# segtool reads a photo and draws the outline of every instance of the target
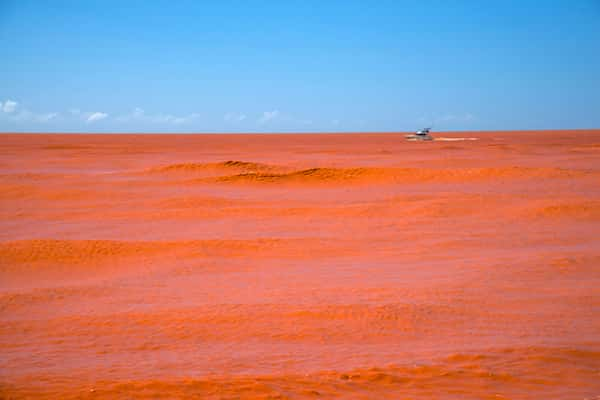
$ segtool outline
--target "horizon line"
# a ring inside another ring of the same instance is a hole
[[[333,131],[311,132],[296,131],[292,132],[140,132],[86,132],[82,131],[74,132],[46,131],[28,131],[26,132],[0,132],[0,135],[324,135],[322,134],[333,135],[362,134],[407,134],[414,133],[414,131]],[[600,127],[596,128],[575,128],[553,129],[504,129],[482,130],[447,130],[433,131],[433,133],[443,133],[447,134],[460,133],[486,133],[509,132],[561,132],[584,131],[598,131],[600,134]]]

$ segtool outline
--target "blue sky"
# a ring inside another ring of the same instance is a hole
[[[430,123],[441,130],[600,128],[600,0],[550,1],[350,1],[50,1],[0,0],[0,131],[101,132],[220,132],[409,131]]]

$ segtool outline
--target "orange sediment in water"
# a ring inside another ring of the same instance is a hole
[[[329,184],[355,182],[360,182],[372,184],[384,182],[395,183],[456,182],[513,179],[566,178],[591,174],[590,172],[555,168],[532,168],[507,167],[503,168],[438,169],[422,168],[312,168],[283,173],[250,172],[216,177],[216,181],[234,183],[239,182],[254,183],[316,183],[321,182]],[[600,174],[594,174],[600,178]]]
[[[406,142],[402,134],[287,135],[2,135],[0,150],[0,398],[109,398],[310,399],[316,398],[591,399],[600,395],[600,291],[600,236],[600,161],[597,156],[600,131],[556,131],[548,132],[491,132],[443,135],[449,138],[477,137],[473,140]]]

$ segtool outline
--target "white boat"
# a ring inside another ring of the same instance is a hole
[[[407,140],[412,141],[429,141],[433,140],[433,138],[430,134],[431,127],[427,127],[429,128],[424,128],[417,131],[413,134],[405,136]]]

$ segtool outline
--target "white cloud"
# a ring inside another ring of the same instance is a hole
[[[109,116],[108,115],[107,113],[99,112],[92,112],[94,113],[89,113],[89,115],[87,115],[86,120],[87,123],[90,123],[104,119]]]
[[[8,113],[12,113],[16,110],[18,106],[18,102],[11,100],[6,100],[4,103],[0,102],[0,108],[3,112]]]
[[[258,123],[263,124],[273,120],[277,118],[280,114],[281,113],[277,110],[272,110],[274,111],[267,111],[263,112],[262,116],[258,119]]]
[[[278,126],[287,129],[303,129],[308,126],[312,126],[314,124],[314,120],[306,118],[301,117],[287,112],[281,112],[278,110],[264,111],[257,120],[258,125],[262,125],[269,124],[276,121]]]
[[[244,114],[229,112],[224,115],[224,120],[230,122],[240,122],[246,119],[248,117]]]
[[[119,122],[128,122],[134,120],[140,120],[144,118],[145,118],[145,113],[143,109],[138,107],[136,107],[131,113],[117,117],[116,120]]]
[[[139,107],[136,107],[132,113],[132,117],[136,118],[140,118],[144,116],[144,112],[145,113],[143,109]]]
[[[182,124],[187,123],[200,117],[200,114],[196,113],[192,113],[185,116],[180,117],[176,117],[173,119],[173,123],[178,124]]]
[[[59,115],[60,114],[54,112],[52,113],[41,114],[36,117],[39,121],[43,122],[47,122],[54,119],[58,117]]]
[[[159,123],[170,123],[175,121],[176,117],[172,115],[159,113],[159,114],[152,116],[147,116],[148,120],[152,122]]]
[[[175,124],[183,124],[188,122],[198,117],[200,115],[195,113],[194,114],[190,114],[185,116],[180,116],[166,115],[165,118],[165,122],[167,122]]]
[[[77,120],[83,121],[86,123],[93,123],[107,118],[109,115],[108,113],[97,111],[98,112],[87,111],[83,111],[78,108],[70,108],[67,115]]]
[[[27,110],[22,110],[17,113],[11,114],[10,118],[16,121],[21,121],[34,120],[35,118],[35,114]]]
[[[159,114],[152,116],[146,116],[146,119],[151,122],[158,123],[164,123],[183,124],[191,121],[199,117],[200,115],[196,113],[194,113],[184,116],[177,116],[169,114]]]
[[[31,111],[25,108],[21,107],[19,103],[13,100],[5,100],[0,103],[0,119],[17,122],[30,122],[45,123],[58,120],[65,121],[81,121],[87,124],[95,123],[109,118],[109,113],[98,111],[84,111],[79,108],[70,108],[62,113],[56,112],[47,112],[40,113]],[[163,113],[153,114],[148,114],[141,107],[136,107],[129,113],[113,119],[118,122],[132,122],[154,124],[170,124],[177,125],[189,123],[201,117],[200,113],[192,113],[185,115],[176,115]],[[246,119],[245,114],[232,114],[232,119],[238,121]]]
[[[47,122],[56,118],[59,117],[59,113],[55,112],[40,113],[36,113],[24,108],[20,107],[18,102],[10,100],[6,100],[5,102],[0,102],[0,114],[9,120],[17,122],[29,121],[34,122]]]
[[[28,110],[23,110],[14,115],[14,119],[18,121],[25,121],[44,122],[48,122],[58,117],[59,113],[54,112],[48,113],[44,113],[40,114],[34,113]]]
[[[200,114],[194,113],[182,116],[178,116],[170,114],[165,114],[161,113],[157,114],[147,114],[141,107],[136,107],[131,113],[118,117],[116,120],[120,122],[130,122],[135,121],[139,122],[165,124],[169,123],[172,124],[184,124],[200,117]]]

